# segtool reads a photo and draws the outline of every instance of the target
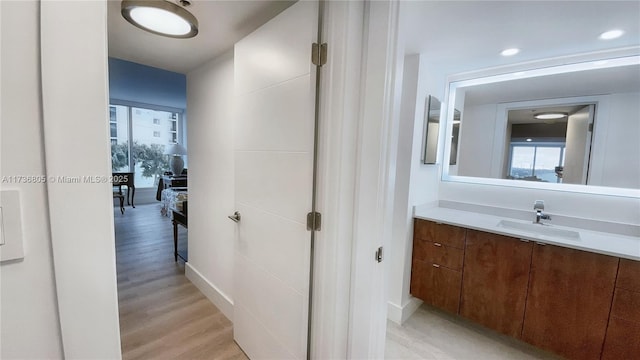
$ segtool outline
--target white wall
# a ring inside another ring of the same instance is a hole
[[[413,206],[435,201],[437,200],[438,176],[439,165],[426,165],[422,163],[422,156],[424,129],[424,117],[426,109],[426,99],[429,94],[443,100],[445,88],[442,84],[443,80],[428,62],[426,55],[407,55],[404,60],[403,84],[400,115],[398,150],[396,164],[396,182],[389,285],[388,318],[398,323],[402,322],[422,303],[409,295],[413,233]]]
[[[235,224],[226,217],[234,213],[234,132],[234,121],[232,116],[234,96],[234,63],[233,50],[230,51],[192,71],[187,74],[187,105],[189,112],[189,124],[187,136],[189,140],[188,155],[190,160],[189,175],[189,259],[186,272],[188,278],[197,285],[228,318],[232,320],[233,283]]]
[[[51,244],[45,184],[20,184],[4,182],[0,186],[1,190],[16,189],[20,191],[25,255],[24,260],[2,263],[0,270],[0,358],[6,359],[17,358],[62,358],[62,345],[55,290]],[[39,3],[35,1],[1,1],[0,5],[1,21],[1,77],[0,154],[0,176],[45,175],[40,91],[39,46]]]
[[[461,176],[490,177],[502,177],[501,175],[492,173],[492,167],[493,161],[498,161],[501,159],[496,157],[493,151],[494,147],[494,141],[503,139],[495,139],[496,113],[497,109],[496,104],[485,104],[465,107],[462,115],[460,131],[457,170],[457,174]],[[496,169],[502,170],[501,167],[495,166]]]
[[[638,104],[640,104],[640,92],[615,94],[609,96],[609,112],[608,121],[602,124],[602,119],[596,119],[595,124],[593,149],[595,153],[602,152],[602,159],[599,165],[593,165],[596,169],[601,169],[601,173],[590,176],[589,183],[595,185],[620,187],[640,189],[640,122],[638,118]],[[602,125],[607,125],[607,128],[600,131]]]

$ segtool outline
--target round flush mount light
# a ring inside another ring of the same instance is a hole
[[[615,39],[621,37],[624,33],[624,31],[623,30],[615,29],[616,30],[612,30],[604,32],[601,34],[600,34],[599,38],[605,40],[610,40]]]
[[[517,48],[510,48],[503,50],[500,54],[503,56],[511,56],[515,55],[521,51]]]
[[[552,112],[548,112],[550,113],[541,113],[534,115],[534,118],[542,120],[548,120],[564,118],[565,117],[569,115],[566,113]]]
[[[190,38],[198,35],[198,21],[192,14],[182,7],[172,2],[161,0],[123,0],[121,4],[121,15],[128,21],[135,26],[144,30],[158,35],[175,38]],[[183,3],[187,5],[188,1]]]

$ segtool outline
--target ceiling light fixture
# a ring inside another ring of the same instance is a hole
[[[198,35],[198,21],[192,14],[182,7],[172,2],[161,0],[123,0],[121,4],[121,15],[128,21],[135,26],[151,33],[163,36],[175,38],[190,38]],[[189,1],[181,0],[180,3],[185,6],[190,5]]]
[[[512,56],[520,52],[521,51],[517,48],[510,48],[502,51],[501,54],[503,56]]]
[[[566,113],[554,112],[551,112],[547,113],[541,113],[534,115],[534,118],[542,120],[559,119],[568,116],[568,114]]]
[[[607,31],[601,34],[600,34],[599,38],[604,40],[608,40],[615,39],[621,37],[624,33],[624,31],[622,30],[617,29],[613,30]]]

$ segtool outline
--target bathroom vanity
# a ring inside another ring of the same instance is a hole
[[[439,207],[431,207],[415,211],[411,283],[411,294],[433,306],[468,319],[491,329],[570,359],[628,359],[640,357],[640,237],[537,224],[526,221]]]

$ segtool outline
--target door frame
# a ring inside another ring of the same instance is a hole
[[[65,358],[121,358],[121,348],[118,310],[112,190],[110,184],[111,169],[109,135],[108,94],[107,3],[103,0],[86,2],[64,1],[41,1],[40,7],[41,93],[49,223],[41,226],[48,226],[51,234],[53,264],[62,347]],[[98,179],[96,183],[72,182],[83,177]],[[60,18],[75,19],[61,23]]]
[[[324,216],[322,231],[317,233],[312,341],[313,358],[383,358],[387,310],[386,262],[377,263],[373,255],[378,246],[390,249],[398,128],[399,98],[401,91],[402,58],[398,44],[398,2],[386,0],[373,2],[326,2],[324,27],[329,49],[328,62],[324,70],[321,89],[321,126],[319,154],[318,209]],[[115,264],[114,234],[112,230],[97,236],[104,251],[87,251],[80,262],[67,257],[82,247],[80,235],[65,239],[78,221],[59,208],[82,208],[86,204],[80,195],[62,200],[62,187],[49,187],[49,209],[52,222],[51,231],[60,322],[65,356],[121,358]],[[107,140],[108,128],[106,1],[100,0],[81,5],[72,2],[43,2],[41,23],[43,38],[43,102],[54,105],[61,83],[81,99],[88,98],[95,108],[103,104],[105,123],[92,126],[96,131],[86,134],[83,142],[90,150],[104,155],[104,159],[92,164],[85,160],[74,164],[74,172],[89,171],[110,174]],[[69,162],[69,153],[55,149],[64,145],[63,137],[75,130],[80,116],[61,118],[58,109],[44,106],[47,172],[51,173]],[[46,71],[46,66],[67,68],[89,68],[70,48],[87,53],[86,43],[91,43],[92,58],[102,57],[91,66],[102,78],[88,86],[85,77],[68,75],[68,71]],[[82,213],[83,224],[112,225],[112,203],[106,188],[99,200],[100,211]],[[55,26],[55,14],[83,19],[84,31],[80,32]],[[80,285],[88,279],[93,286],[102,282],[101,290],[90,294]],[[68,50],[55,54],[44,50],[64,48]],[[90,42],[85,41],[89,34],[94,34]],[[73,271],[82,265],[82,273]]]
[[[323,73],[321,88],[319,167],[318,207],[323,216],[323,229],[317,233],[312,340],[312,354],[314,358],[384,358],[387,316],[387,261],[377,262],[374,255],[379,246],[390,250],[395,188],[396,159],[398,144],[400,100],[402,85],[402,50],[398,43],[399,23],[399,5],[397,1],[353,2],[328,2],[325,14],[325,33],[328,44],[328,61]]]

